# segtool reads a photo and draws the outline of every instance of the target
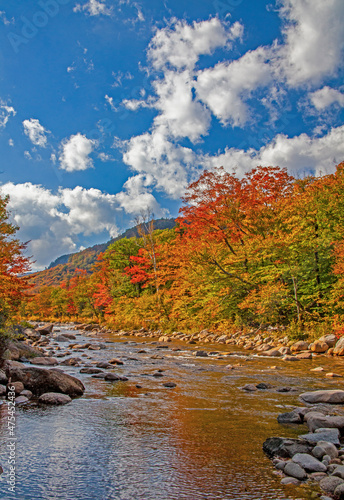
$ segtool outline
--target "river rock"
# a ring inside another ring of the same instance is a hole
[[[68,366],[79,366],[79,362],[80,364],[82,361],[80,357],[71,357],[61,362],[61,365]]]
[[[263,451],[270,457],[277,456],[283,458],[289,458],[293,457],[296,453],[304,453],[302,454],[310,453],[314,446],[305,441],[298,439],[276,437],[267,438],[263,444]]]
[[[62,334],[63,335],[59,335],[55,337],[54,336],[54,340],[57,342],[69,342],[70,338],[69,339],[66,335]]]
[[[170,388],[174,388],[178,385],[176,383],[172,382],[167,382],[162,385],[165,387]]]
[[[26,397],[22,395],[19,395],[19,396],[15,398],[15,403],[18,404],[24,404],[29,402],[29,399]]]
[[[304,341],[298,341],[290,347],[291,351],[294,352],[298,352],[308,350],[309,344],[308,342]]]
[[[2,396],[6,395],[7,390],[5,385],[0,384],[0,396]]]
[[[85,367],[80,370],[80,373],[89,374],[95,374],[102,373],[102,369],[99,368]]]
[[[41,403],[52,405],[64,405],[70,403],[72,400],[68,395],[59,393],[51,392],[47,393],[45,393],[40,396],[38,400]]]
[[[335,346],[333,349],[333,354],[340,356],[344,355],[344,337],[341,337],[335,345]]]
[[[313,456],[306,453],[296,453],[292,458],[293,462],[298,464],[299,465],[304,469],[309,472],[326,472],[327,469],[326,466],[314,457]]]
[[[296,356],[290,355],[286,355],[281,358],[285,361],[299,361],[299,358]]]
[[[302,418],[299,412],[295,410],[291,411],[293,412],[287,412],[279,415],[277,418],[278,423],[283,424],[301,424],[302,422]]]
[[[321,341],[319,342],[324,342],[331,348],[335,346],[338,340],[335,334],[330,334],[323,336],[317,340]]]
[[[6,384],[8,380],[8,379],[4,371],[2,370],[0,370],[0,384]]]
[[[344,403],[344,390],[338,390],[319,390],[310,392],[302,393],[300,396],[301,399],[306,402],[312,404],[320,403],[339,404]]]
[[[106,369],[113,368],[113,366],[108,362],[100,361],[102,362],[99,362],[95,365],[99,368]]]
[[[325,441],[319,441],[312,451],[313,456],[320,460],[322,459],[324,455],[328,455],[333,459],[338,457],[338,451],[335,445],[332,443]]]
[[[342,479],[344,479],[344,465],[340,464],[341,465],[337,465],[333,473],[332,474],[333,476],[340,477]]]
[[[49,366],[53,366],[58,365],[58,360],[57,362],[56,358],[50,357],[46,356],[48,357],[38,357],[34,358],[29,362],[32,364],[36,365]]]
[[[327,416],[321,414],[317,412],[309,412],[305,417],[305,419],[309,428],[310,432],[314,432],[316,429],[323,428],[334,428],[339,429],[342,434],[344,427],[344,416]]]
[[[24,389],[20,394],[20,396],[25,396],[27,399],[31,399],[33,395],[32,392],[26,389]]]
[[[317,340],[311,344],[310,347],[311,351],[317,353],[324,353],[329,349],[329,345],[325,342],[323,341]]]
[[[319,484],[322,490],[330,494],[334,494],[335,491],[338,486],[344,483],[344,480],[338,477],[334,476],[328,476],[330,477],[323,478],[320,482]]]
[[[264,356],[274,357],[278,357],[282,356],[281,352],[276,348],[272,348],[264,352]]]
[[[48,335],[48,334],[52,333],[53,328],[53,324],[46,324],[46,325],[39,327],[36,328],[36,330],[39,334],[44,335]]]
[[[24,390],[24,386],[22,382],[19,381],[15,382],[11,381],[12,382],[7,385],[7,389],[10,390],[10,387],[14,387],[14,391],[16,395],[18,395]]]
[[[301,352],[296,354],[296,358],[301,360],[304,359],[309,360],[307,359],[312,359],[313,357],[312,353],[310,352]]]
[[[110,364],[115,365],[122,365],[124,364],[123,361],[122,361],[118,359],[114,358],[115,359],[111,359],[109,362]]]
[[[334,495],[336,499],[337,500],[343,500],[344,498],[344,483],[343,483],[339,485],[335,488]]]
[[[71,397],[81,396],[84,392],[85,388],[81,381],[74,377],[55,369],[47,369],[32,367],[26,367],[22,368],[14,368],[10,370],[10,374],[12,381],[19,381],[23,383],[26,389],[28,389],[34,394],[38,396],[44,393],[51,392],[55,392],[68,394]]]
[[[208,353],[206,351],[198,350],[200,351],[195,351],[192,353],[194,356],[201,357],[208,357]]]
[[[112,373],[107,373],[105,376],[105,380],[108,381],[128,381],[128,378],[123,376],[119,376],[119,375]]]
[[[293,477],[285,477],[281,480],[281,484],[286,485],[293,485],[298,486],[300,483],[300,481]]]
[[[335,445],[339,445],[340,443],[338,435],[338,432],[332,432],[335,431],[339,431],[336,429],[327,429],[320,432],[310,433],[302,435],[299,437],[312,443],[317,443],[320,441],[324,441],[329,442]]]
[[[307,478],[307,475],[304,469],[298,464],[291,461],[286,464],[284,468],[284,473],[289,476],[291,476],[301,481]]]

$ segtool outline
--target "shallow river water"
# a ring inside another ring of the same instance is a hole
[[[125,363],[111,371],[128,377],[128,382],[107,382],[79,373],[81,367],[60,367],[81,379],[87,388],[84,396],[65,406],[53,407],[23,405],[16,408],[16,495],[7,491],[6,470],[8,429],[6,421],[7,415],[4,403],[0,408],[1,463],[5,470],[0,483],[0,498],[26,500],[254,500],[312,499],[317,486],[280,486],[280,477],[262,450],[264,439],[274,436],[296,436],[307,431],[306,426],[282,426],[277,423],[278,414],[300,405],[298,395],[306,390],[343,387],[342,379],[332,380],[309,370],[322,365],[326,370],[344,374],[343,362],[320,356],[311,361],[285,362],[275,358],[258,357],[223,346],[216,347],[217,352],[232,354],[220,360],[216,353],[204,358],[192,356],[195,346],[169,342],[168,348],[158,348],[159,344],[126,337],[121,339],[105,336],[94,338],[78,334],[77,343],[105,343],[106,350],[72,352],[87,362],[120,358]],[[241,389],[246,383],[270,383],[272,388],[249,393]],[[176,388],[163,387],[164,382],[176,382]],[[292,387],[292,392],[277,392],[284,387]],[[68,326],[61,326],[61,333],[68,331]],[[215,347],[201,347],[210,353]],[[159,370],[163,377],[152,376]],[[233,371],[226,368],[227,364],[234,366]],[[62,350],[69,344],[59,343]]]

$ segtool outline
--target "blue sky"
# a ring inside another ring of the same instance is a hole
[[[343,82],[344,4],[342,0],[285,0],[265,2],[252,0],[142,1],[120,0],[19,0],[0,4],[0,109],[1,193],[10,195],[11,216],[20,228],[18,235],[23,241],[30,240],[28,251],[35,261],[33,269],[42,269],[57,257],[109,239],[133,224],[136,216],[149,208],[157,217],[176,217],[184,190],[203,170],[221,166],[240,175],[257,165],[276,165],[287,168],[294,175],[331,173],[337,163],[344,161],[344,87]]]

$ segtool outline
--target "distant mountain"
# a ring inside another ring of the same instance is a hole
[[[92,266],[96,261],[99,254],[103,252],[114,242],[124,238],[138,237],[138,225],[128,229],[122,234],[117,237],[110,240],[106,243],[95,245],[79,252],[63,255],[52,262],[46,270],[34,273],[30,275],[30,280],[34,285],[33,291],[36,291],[43,286],[57,286],[66,280],[72,277],[77,268],[91,272]],[[172,229],[175,225],[175,219],[158,219],[154,221],[154,230]]]

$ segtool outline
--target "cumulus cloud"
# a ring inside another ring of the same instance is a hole
[[[318,90],[309,94],[309,98],[314,107],[319,111],[323,110],[334,104],[340,105],[339,106],[344,108],[344,94],[337,90],[328,86],[326,86]]]
[[[2,127],[4,128],[7,124],[11,116],[15,116],[16,115],[16,111],[13,107],[8,105],[7,103],[0,99],[0,128]]]
[[[335,74],[338,68],[342,63],[344,32],[344,4],[342,0],[330,0],[325,2],[321,0],[282,0],[280,14],[284,22],[284,43],[280,50],[278,65],[285,76],[289,85],[295,87],[306,84],[319,83],[325,77]]]
[[[152,193],[146,189],[153,183],[153,178],[149,175],[147,176],[140,174],[128,179],[123,186],[124,190],[116,195],[116,197],[121,207],[129,214],[137,214],[148,210],[156,215],[166,215],[166,211],[162,210]]]
[[[106,231],[111,238],[119,234],[115,221],[120,208],[116,195],[106,194],[97,189],[86,189],[78,186],[73,189],[60,189],[54,193],[40,185],[36,185],[29,182],[21,184],[15,184],[10,182],[1,186],[1,192],[10,196],[9,206],[13,219],[20,228],[18,235],[22,241],[31,240],[28,249],[36,261],[37,269],[47,265],[55,258],[62,254],[76,251],[78,247],[78,240],[81,235],[88,236]]]
[[[183,194],[184,190],[188,183],[189,175],[196,167],[197,155],[189,148],[174,144],[169,139],[168,131],[162,127],[158,127],[151,132],[134,137],[127,141],[121,142],[124,149],[123,160],[126,164],[130,165],[133,170],[144,175],[154,183],[156,189],[163,191],[170,197],[177,199]]]
[[[102,0],[87,0],[89,1],[82,5],[81,4],[77,4],[72,11],[77,12],[85,12],[90,16],[97,16],[101,15],[110,16],[112,15],[112,8],[107,7],[106,3]]]
[[[229,123],[233,126],[243,126],[249,118],[249,112],[248,107],[245,101],[249,98],[252,92],[258,88],[268,85],[272,80],[272,70],[269,63],[270,53],[265,48],[261,47],[253,51],[249,51],[237,61],[220,63],[214,67],[203,70],[198,73],[197,82],[195,86],[197,94],[200,100],[206,103],[216,117],[224,124]]]
[[[44,148],[47,144],[47,140],[46,133],[50,133],[39,123],[39,120],[31,118],[30,120],[23,120],[24,133],[28,136],[30,140],[34,145],[39,146]]]
[[[68,172],[81,171],[93,167],[93,161],[89,156],[96,146],[96,141],[89,139],[84,135],[78,133],[62,142],[62,152],[59,158],[60,162],[60,168]]]
[[[158,30],[151,42],[148,51],[148,57],[154,68],[159,69],[169,66],[178,69],[192,69],[198,60],[200,55],[211,54],[216,48],[226,46],[230,41],[241,37],[243,32],[243,28],[241,24],[237,22],[228,28],[216,17],[206,21],[196,22],[191,26],[185,21],[176,21],[169,27]]]
[[[292,174],[301,176],[305,173],[312,173],[316,175],[323,174],[327,174],[333,172],[335,165],[344,160],[344,126],[333,128],[329,133],[321,137],[312,137],[304,133],[290,138],[284,134],[278,134],[271,142],[257,150],[252,148],[245,151],[241,149],[231,148],[227,148],[224,153],[216,156],[205,156],[203,160],[203,166],[210,169],[214,167],[222,166],[229,171],[236,170],[239,175],[259,165],[266,166],[279,166],[282,168],[287,168]]]
[[[160,114],[155,118],[154,123],[157,127],[162,126],[166,127],[170,135],[176,138],[188,137],[192,142],[196,142],[201,136],[206,134],[210,125],[211,117],[209,110],[201,103],[197,100],[193,99],[193,91],[194,82],[188,71],[179,72],[167,71],[165,74],[164,79],[155,81],[154,86],[158,98],[155,104],[155,108],[159,110]]]

